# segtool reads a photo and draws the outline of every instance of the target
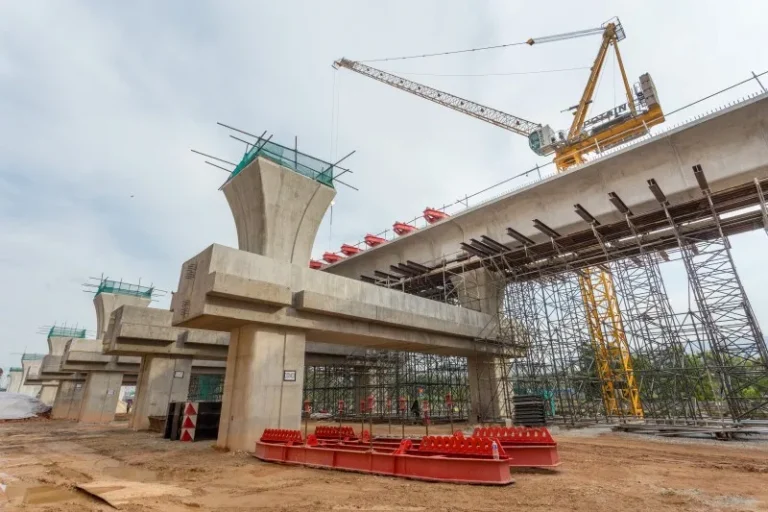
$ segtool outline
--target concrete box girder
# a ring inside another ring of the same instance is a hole
[[[545,235],[533,227],[533,219],[539,219],[554,230],[564,235],[583,229],[584,223],[574,210],[574,204],[580,204],[603,224],[624,220],[607,199],[608,192],[615,192],[635,214],[657,209],[658,203],[648,189],[647,179],[655,179],[670,201],[676,203],[701,198],[700,188],[690,170],[696,164],[702,165],[712,192],[726,189],[757,177],[768,178],[768,95],[764,94],[629,147],[580,167],[545,179],[474,207],[461,211],[446,219],[324,267],[323,272],[358,279],[363,275],[372,276],[375,270],[387,270],[393,265],[408,261],[439,264],[447,257],[461,252],[460,244],[487,236],[510,247],[519,245],[507,235],[507,228],[512,228],[537,242],[547,241]]]

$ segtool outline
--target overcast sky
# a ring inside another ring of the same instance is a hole
[[[203,0],[133,1],[0,0],[0,367],[19,366],[21,352],[47,352],[45,336],[37,333],[40,326],[66,322],[96,329],[91,297],[80,290],[89,276],[105,275],[175,289],[181,263],[214,242],[236,247],[234,224],[219,185],[227,175],[205,164],[190,147],[238,161],[244,148],[214,123],[219,121],[259,133],[268,129],[276,141],[290,146],[297,135],[301,151],[329,160],[357,150],[346,163],[355,173],[346,177],[360,192],[340,187],[331,223],[328,215],[316,240],[315,255],[415,216],[426,206],[441,206],[546,161],[535,156],[521,137],[344,70],[335,72],[330,65],[337,58],[367,59],[486,46],[593,27],[618,14],[628,35],[620,47],[631,81],[650,71],[667,112],[768,68],[767,6],[758,0],[731,2],[693,0],[625,2],[587,0],[555,3],[459,1],[320,2]],[[382,68],[555,128],[567,128],[570,114],[560,112],[578,101],[600,39],[593,38],[420,60],[384,62]],[[768,326],[768,283],[763,262],[768,243],[765,233],[757,232],[735,238],[735,256],[761,324]],[[623,102],[614,65],[608,62],[593,113]],[[758,88],[754,83],[685,112],[687,116]],[[685,302],[685,280],[673,278],[670,292],[677,303]],[[168,307],[167,297],[155,305]]]

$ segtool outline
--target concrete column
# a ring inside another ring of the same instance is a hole
[[[149,428],[149,416],[166,416],[169,402],[177,402],[186,401],[189,389],[192,364],[192,358],[175,358],[151,356],[143,356],[141,364],[134,403],[132,408],[131,429],[136,430],[145,430]]]
[[[248,325],[231,331],[225,379],[221,418],[217,446],[233,450],[251,452],[265,428],[300,429],[304,370],[304,356],[306,340],[304,333],[276,328],[265,328],[253,325]]]
[[[22,369],[11,369],[8,374],[7,392],[14,393],[19,393],[23,380],[24,375]]]
[[[353,369],[354,403],[351,405],[355,408],[353,410],[359,413],[363,411],[360,410],[360,404],[361,400],[366,400],[371,391],[370,391],[369,387],[371,383],[371,378],[370,371],[368,371],[363,367],[357,367]]]
[[[83,395],[84,387],[84,382],[68,381],[61,381],[53,405],[51,416],[55,419],[61,419],[78,420]]]
[[[39,397],[40,401],[47,405],[52,406],[55,400],[59,386],[58,384],[53,385],[49,384],[43,384],[40,393]]]
[[[82,401],[78,421],[85,423],[109,423],[114,420],[123,377],[121,373],[113,372],[90,372],[87,377],[84,388]]]
[[[507,404],[511,404],[513,394],[510,381],[504,382],[502,363],[491,355],[479,353],[467,358],[468,380],[470,394],[471,418],[481,421],[509,417],[512,411],[507,411]],[[501,302],[503,295],[498,277],[484,269],[477,269],[452,278],[457,289],[459,302],[464,307],[492,315],[495,319],[500,314]]]
[[[505,395],[507,395],[510,404],[513,396],[510,382],[503,382],[503,369],[499,361],[492,355],[479,354],[467,358],[468,380],[470,394],[471,414],[470,419],[484,422],[493,419],[509,417],[507,409]]]

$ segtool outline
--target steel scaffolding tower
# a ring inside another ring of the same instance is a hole
[[[306,392],[315,409],[335,414],[338,399],[357,409],[360,397],[374,396],[374,417],[383,420],[419,420],[421,403],[427,402],[434,420],[451,412],[454,418],[496,423],[513,415],[515,394],[538,395],[545,401],[549,420],[568,423],[636,420],[689,423],[768,418],[768,350],[733,262],[728,236],[768,226],[768,210],[759,208],[765,196],[768,180],[759,180],[711,194],[700,166],[693,169],[703,197],[671,206],[655,180],[649,180],[649,190],[661,206],[641,214],[631,212],[616,194],[607,195],[616,210],[603,225],[580,205],[573,206],[586,225],[569,234],[558,234],[536,219],[533,225],[549,239],[537,242],[508,227],[505,232],[515,241],[503,243],[485,235],[461,243],[462,254],[409,267],[408,275],[399,276],[376,270],[367,282],[482,312],[493,318],[475,341],[475,355],[465,358],[363,349],[341,367],[307,370]],[[670,304],[661,268],[672,260],[683,264],[688,285],[689,301],[688,311],[675,311]],[[473,396],[475,409],[470,408],[470,387],[482,390],[482,399]],[[408,412],[402,416],[396,405],[402,396],[408,401]],[[584,304],[585,297],[595,297],[594,305]]]
[[[700,322],[707,345],[697,357],[701,358],[703,366],[712,367],[719,381],[720,393],[727,402],[731,418],[737,420],[749,417],[768,415],[768,349],[734,264],[730,249],[730,243],[723,230],[722,219],[716,209],[703,169],[698,164],[692,169],[705,200],[701,208],[710,211],[715,224],[715,236],[708,237],[692,236],[684,234],[669,212],[669,203],[655,180],[649,180],[649,185],[663,209],[681,250],[688,277],[690,288],[698,310],[694,314]],[[762,188],[758,183],[758,190],[762,196]]]

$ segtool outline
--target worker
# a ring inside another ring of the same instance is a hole
[[[418,419],[421,415],[420,406],[418,400],[414,400],[414,401],[411,407],[411,411],[413,415]]]

